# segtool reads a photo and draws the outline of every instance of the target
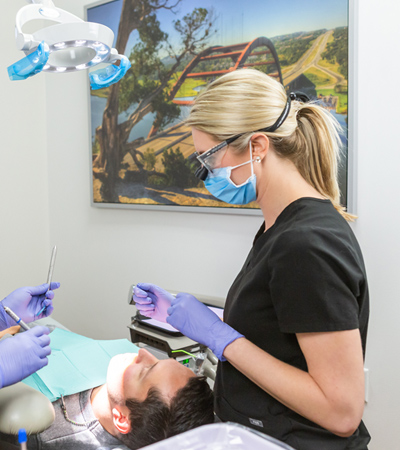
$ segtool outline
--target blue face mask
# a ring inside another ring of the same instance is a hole
[[[208,191],[215,197],[220,200],[230,204],[240,205],[244,205],[256,200],[256,177],[253,168],[253,164],[251,142],[250,143],[250,160],[242,164],[235,166],[230,166],[212,170],[213,173],[209,172],[204,184]],[[247,164],[251,163],[251,176],[243,183],[237,186],[230,178],[232,170]]]

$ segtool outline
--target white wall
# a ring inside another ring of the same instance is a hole
[[[16,13],[23,0],[8,3],[1,16],[1,46],[4,57],[0,75],[5,99],[1,107],[1,192],[1,290],[5,292],[29,279],[32,283],[45,277],[51,245],[57,244],[59,249],[54,278],[62,282],[62,288],[56,296],[54,317],[75,331],[96,338],[113,338],[128,337],[127,328],[131,312],[126,300],[129,284],[148,280],[164,287],[223,297],[247,254],[260,221],[257,217],[209,215],[187,213],[93,208],[90,204],[90,168],[88,90],[86,74],[55,75],[43,74],[24,82],[8,82],[4,67],[19,58],[19,54],[13,50],[13,25]],[[366,408],[365,421],[373,437],[370,450],[397,448],[399,439],[396,430],[400,410],[399,397],[400,309],[398,290],[400,243],[398,232],[400,220],[399,199],[400,148],[398,136],[399,120],[396,76],[400,71],[399,53],[400,35],[398,24],[400,5],[392,0],[363,0],[359,2],[358,73],[358,209],[359,219],[354,228],[363,249],[369,276],[371,295],[371,320],[366,364],[370,371],[369,402]],[[83,17],[84,0],[55,0],[56,5]]]
[[[398,426],[400,414],[400,364],[399,360],[400,348],[400,291],[398,282],[400,274],[400,240],[399,236],[400,212],[400,157],[399,128],[400,118],[396,88],[391,75],[400,71],[399,51],[400,43],[400,30],[398,24],[400,13],[400,3],[387,0],[376,2],[370,0],[359,0],[358,107],[358,206],[359,219],[356,224],[355,230],[363,250],[369,277],[371,301],[371,316],[366,365],[370,370],[370,400],[365,413],[365,420],[373,438],[370,449],[375,450],[399,448]]]
[[[2,298],[14,289],[24,285],[36,285],[46,281],[50,253],[49,239],[48,176],[46,138],[47,127],[44,97],[45,93],[44,79],[40,77],[25,81],[13,82],[9,81],[6,68],[24,55],[16,49],[14,37],[15,16],[18,9],[26,4],[23,0],[14,0],[7,3],[10,7],[3,7],[0,16],[0,52],[2,60],[0,68],[0,83],[2,87],[0,101],[0,254],[0,298]]]

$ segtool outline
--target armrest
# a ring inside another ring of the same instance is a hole
[[[0,331],[0,341],[2,337],[10,337],[6,335],[15,335],[20,330],[20,326],[19,325],[15,325],[15,326],[10,327],[2,331]]]
[[[28,434],[34,434],[42,432],[46,429],[53,423],[55,416],[54,407],[47,397],[40,392],[21,382],[13,385],[0,389],[0,432],[7,434],[17,435],[20,428],[25,428]]]

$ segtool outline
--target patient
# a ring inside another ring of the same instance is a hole
[[[56,417],[54,422],[46,431],[28,437],[28,450],[40,449],[75,450],[123,448],[122,443],[130,449],[136,449],[188,430],[214,421],[212,392],[204,377],[196,377],[191,370],[172,359],[159,360],[145,349],[140,349],[138,354],[127,353],[118,355],[112,358],[108,367],[106,384],[83,392],[65,397],[54,402]]]

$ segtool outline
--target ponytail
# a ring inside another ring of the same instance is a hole
[[[336,210],[348,221],[352,221],[357,217],[347,212],[340,202],[340,192],[338,182],[338,162],[340,158],[341,143],[339,134],[341,127],[334,117],[322,107],[314,103],[308,103],[292,102],[292,107],[295,111],[297,126],[292,134],[286,137],[276,138],[272,135],[268,135],[277,154],[292,161],[304,179],[323,196],[330,199]]]

